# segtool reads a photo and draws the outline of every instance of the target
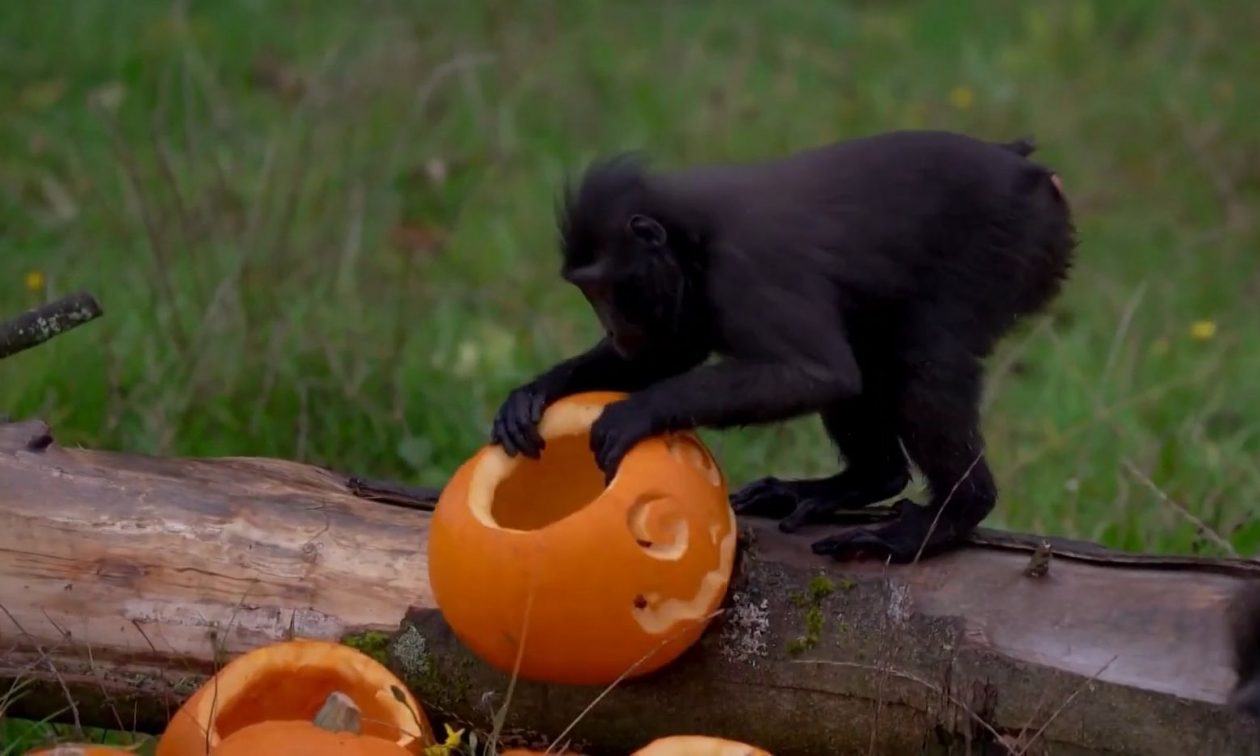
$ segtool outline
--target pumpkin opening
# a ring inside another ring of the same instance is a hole
[[[605,488],[604,474],[598,467],[589,446],[589,436],[585,433],[569,433],[548,438],[539,460],[520,457],[495,488],[490,508],[490,516],[501,527],[519,530],[536,530],[558,521],[578,511],[599,497]]]
[[[264,721],[285,720],[310,721],[320,710],[331,693],[339,689],[354,700],[361,712],[361,733],[395,742],[400,735],[396,722],[397,713],[393,706],[378,699],[379,690],[378,681],[370,681],[353,674],[354,670],[347,668],[340,670],[325,667],[296,665],[291,667],[265,669],[252,676],[247,685],[221,701],[216,718],[216,733],[223,738],[249,725]]]

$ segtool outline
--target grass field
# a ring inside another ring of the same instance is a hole
[[[0,364],[0,412],[48,419],[62,442],[167,454],[257,454],[296,458],[372,475],[438,484],[486,438],[492,413],[512,385],[593,340],[597,329],[579,296],[558,282],[552,207],[561,177],[598,152],[645,148],[663,165],[767,156],[841,137],[907,126],[949,128],[995,139],[1036,136],[1040,159],[1058,168],[1077,209],[1082,243],[1072,280],[1052,312],[1012,336],[991,362],[984,426],[1003,498],[988,524],[1089,538],[1133,549],[1252,554],[1260,543],[1260,253],[1255,211],[1260,188],[1260,51],[1252,38],[1260,7],[1246,2],[1068,1],[1050,4],[979,2],[667,2],[178,2],[2,3],[0,16],[0,316],[83,287],[97,294],[108,313],[102,320]],[[815,420],[706,436],[736,485],[761,474],[817,474],[837,464]]]

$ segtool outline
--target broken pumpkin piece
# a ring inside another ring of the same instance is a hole
[[[317,640],[299,639],[262,646],[233,659],[205,683],[174,713],[158,743],[154,756],[204,756],[239,730],[264,723],[296,722],[290,735],[297,737],[299,729],[312,730],[316,716],[326,709],[330,696],[336,692],[353,703],[361,734],[417,755],[434,742],[432,727],[416,699],[388,668],[369,656],[344,644]],[[319,733],[311,734],[322,742],[330,740]]]

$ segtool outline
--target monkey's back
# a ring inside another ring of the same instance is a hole
[[[715,234],[712,285],[747,289],[754,285],[775,293],[762,299],[788,302],[794,293],[817,298],[825,281],[833,302],[851,322],[865,312],[884,318],[929,317],[967,330],[976,351],[984,351],[1020,316],[1040,309],[1056,294],[1069,267],[1074,241],[1069,209],[1052,179],[1053,172],[1026,157],[1030,143],[996,144],[949,132],[896,132],[838,142],[772,161],[703,168],[675,175],[676,186],[693,201]]]

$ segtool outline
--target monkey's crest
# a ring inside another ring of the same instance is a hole
[[[646,157],[640,153],[628,151],[594,161],[584,171],[579,182],[575,185],[571,178],[566,181],[557,211],[561,250],[567,267],[577,267],[590,262],[589,257],[598,245],[617,233],[626,220],[646,202],[648,194],[646,182]]]

